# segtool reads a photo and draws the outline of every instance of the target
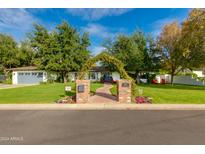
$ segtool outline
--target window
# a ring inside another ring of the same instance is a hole
[[[91,80],[95,80],[96,79],[95,72],[90,72],[90,78]]]
[[[39,72],[37,77],[43,77],[43,72]]]

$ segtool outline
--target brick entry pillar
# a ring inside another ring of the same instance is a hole
[[[76,103],[87,103],[89,101],[90,91],[90,80],[76,80]]]
[[[131,101],[131,81],[127,80],[118,80],[117,83],[118,99],[119,103],[130,103]]]

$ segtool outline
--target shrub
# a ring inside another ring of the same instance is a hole
[[[10,84],[12,84],[12,80],[13,79],[9,78],[3,83]]]
[[[148,97],[141,96],[137,96],[135,99],[136,103],[139,104],[151,104],[152,102],[150,98]]]

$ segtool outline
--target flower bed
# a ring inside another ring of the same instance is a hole
[[[138,104],[151,104],[152,103],[152,99],[148,97],[141,96],[137,96],[135,99],[135,102]]]

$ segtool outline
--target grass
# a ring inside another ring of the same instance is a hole
[[[0,89],[0,104],[21,104],[25,103],[32,104],[53,103],[57,100],[68,95],[70,96],[75,95],[75,82],[71,82],[66,84],[59,83],[49,84],[45,84],[33,86],[16,88],[12,89]],[[143,89],[143,95],[146,96],[153,98],[153,103],[164,104],[178,104],[176,103],[183,104],[205,104],[205,87],[199,86],[176,85],[173,86],[169,85],[157,85],[141,84],[136,86],[137,89]],[[91,93],[95,93],[96,89],[97,89],[103,86],[101,83],[91,83]],[[66,85],[70,85],[72,87],[72,91],[65,94],[64,88]],[[116,88],[115,84],[110,90],[112,94],[117,94]]]
[[[45,84],[38,85],[26,87],[22,87],[10,89],[0,89],[0,104],[24,104],[24,103],[28,104],[53,103],[57,100],[61,98],[66,96],[66,95],[70,96],[75,95],[75,83],[73,82],[69,82],[71,83],[63,84],[61,83]],[[98,88],[104,86],[100,83],[91,83],[91,91],[93,94],[96,90]],[[70,85],[72,87],[72,91],[67,93],[65,93],[64,89],[66,85]]]
[[[201,86],[197,86],[179,85],[173,85],[175,86],[167,85],[161,85],[145,84],[144,84],[137,85],[136,89],[143,89],[143,96],[148,96],[152,98],[153,99],[153,103],[160,104],[205,104],[205,87]],[[116,94],[117,93],[116,89],[116,85],[114,85],[110,90],[112,94]]]

